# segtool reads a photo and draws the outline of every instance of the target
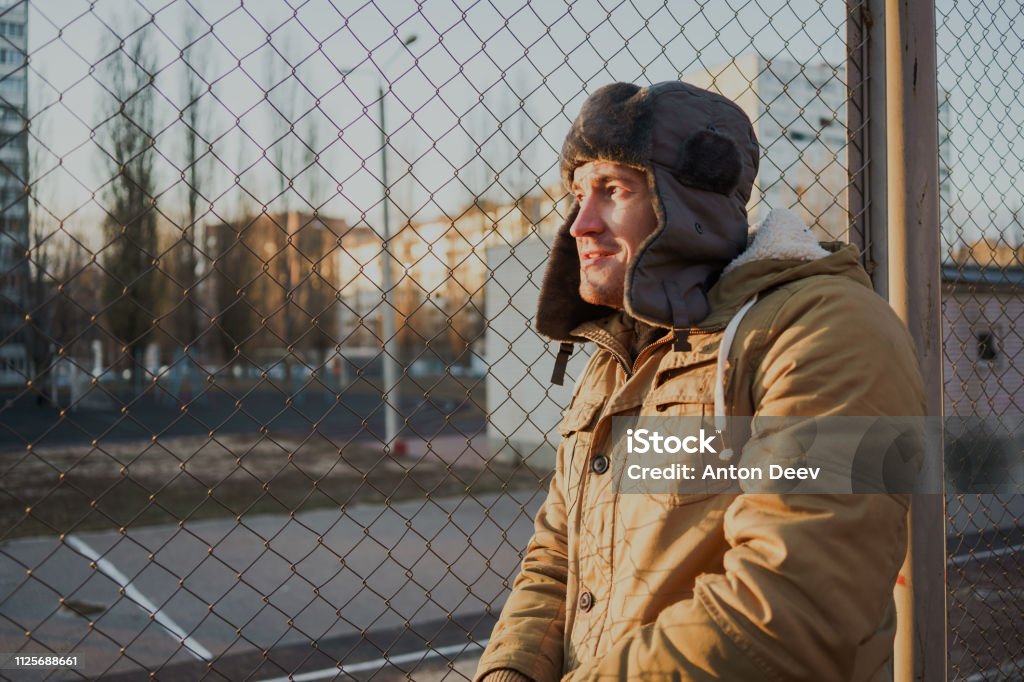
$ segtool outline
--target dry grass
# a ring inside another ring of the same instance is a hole
[[[479,458],[465,458],[476,465],[448,464],[433,457],[393,457],[383,454],[380,445],[334,443],[316,434],[306,438],[258,434],[205,437],[188,437],[87,446],[65,446],[0,454],[4,466],[0,480],[0,538],[168,523],[260,513],[289,513],[312,509],[386,503],[399,500],[486,493],[507,487],[524,488],[544,487],[543,474],[522,466],[485,462]]]

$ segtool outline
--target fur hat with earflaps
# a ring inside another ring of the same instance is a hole
[[[645,87],[618,82],[600,88],[585,101],[565,140],[559,163],[565,187],[570,187],[575,168],[592,161],[610,161],[646,172],[658,225],[640,246],[627,268],[623,306],[628,314],[645,323],[677,330],[677,349],[685,348],[685,330],[703,320],[710,312],[706,294],[726,265],[746,248],[747,239],[747,205],[758,168],[758,145],[750,119],[734,102],[718,94],[676,80]],[[572,349],[565,344],[583,341],[570,333],[581,323],[612,314],[611,308],[586,303],[579,295],[580,275],[576,242],[568,233],[580,208],[575,204],[554,240],[541,289],[536,326],[540,333],[563,344],[561,367]]]

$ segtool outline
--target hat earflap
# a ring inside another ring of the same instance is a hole
[[[713,126],[699,131],[687,138],[681,147],[673,174],[679,182],[687,186],[728,196],[738,186],[742,171],[742,163],[740,151],[733,139],[716,131]]]

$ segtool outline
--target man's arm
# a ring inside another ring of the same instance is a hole
[[[521,568],[480,662],[474,680],[492,682],[496,671],[514,670],[535,682],[555,681],[561,678],[566,599],[567,563],[567,525],[562,477],[562,445],[559,449],[554,476],[551,481],[547,498],[536,515],[534,534],[528,545]]]
[[[607,654],[578,668],[564,680],[672,679],[679,680],[742,679],[797,680],[845,679],[853,674],[858,649],[892,616],[892,590],[906,550],[906,495],[830,495],[744,494],[731,503],[724,520],[725,536],[731,547],[724,556],[724,573],[700,576],[691,597],[664,609],[655,620],[616,643]],[[825,291],[833,285],[827,283],[794,293],[780,308],[768,334],[774,341],[760,361],[753,389],[758,416],[920,415],[923,409],[923,390],[908,335],[883,302],[866,300],[860,291]]]

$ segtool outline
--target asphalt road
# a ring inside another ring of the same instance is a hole
[[[18,651],[26,642],[26,632],[55,652],[74,652],[82,660],[78,669],[57,675],[58,680],[121,674],[142,679],[145,670],[161,669],[160,679],[194,679],[214,659],[215,677],[265,679],[300,670],[319,669],[338,660],[354,663],[486,638],[503,601],[508,579],[518,570],[519,556],[532,531],[532,518],[544,495],[534,492],[439,500],[286,515],[250,517],[116,531],[89,532],[68,536],[10,540],[0,545],[0,651]]]
[[[77,670],[60,672],[51,679],[146,679],[148,670],[158,670],[157,679],[275,679],[293,672],[330,679],[339,660],[351,671],[350,679],[446,678],[451,657],[468,670],[490,630],[533,527],[531,520],[544,495],[538,491],[317,511],[293,515],[254,516],[114,531],[85,532],[63,537],[23,538],[0,543],[0,651],[19,651],[29,638],[55,652],[74,652],[82,660]],[[1024,497],[979,496],[960,500],[949,539],[950,661],[958,678],[1014,661],[1024,642],[1011,620],[1024,610],[1024,592],[1019,581],[1024,532],[1015,521],[1024,511]],[[1003,513],[999,529],[972,533],[972,517],[984,510]],[[985,640],[982,635],[989,625],[1006,634],[998,643]],[[0,677],[17,680],[37,678],[3,670]],[[439,649],[446,657],[426,658]]]

